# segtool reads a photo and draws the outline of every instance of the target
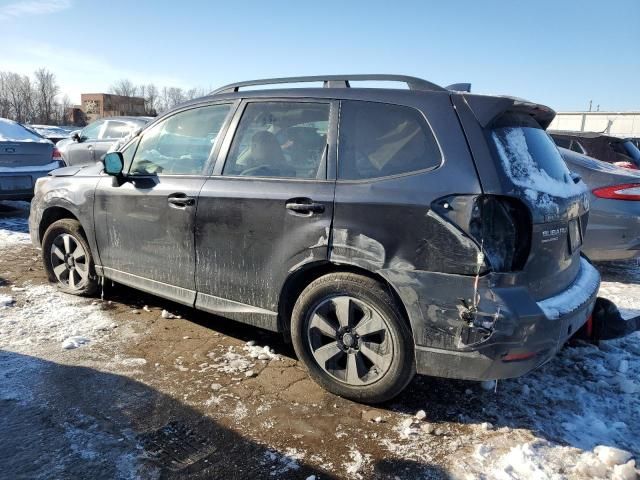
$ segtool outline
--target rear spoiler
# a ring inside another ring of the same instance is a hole
[[[556,113],[554,110],[544,105],[533,103],[517,97],[501,96],[490,96],[466,93],[462,94],[465,101],[482,127],[485,128],[502,115],[507,112],[522,112],[531,115],[545,130],[555,117]]]

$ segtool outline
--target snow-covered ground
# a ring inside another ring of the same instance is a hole
[[[618,480],[637,479],[635,462],[640,460],[640,332],[625,338],[604,342],[598,347],[591,345],[568,346],[548,364],[522,378],[479,386],[471,385],[465,394],[465,404],[458,407],[457,422],[430,424],[430,404],[423,404],[424,412],[416,417],[401,405],[392,405],[369,422],[381,428],[375,439],[379,452],[362,447],[354,430],[336,431],[335,442],[348,442],[344,461],[325,458],[317,464],[330,461],[337,475],[349,478],[368,478],[381,450],[385,457],[403,459],[421,464],[437,464],[446,475],[461,479],[543,480],[596,478]],[[18,415],[42,415],[42,398],[54,404],[56,400],[39,391],[48,384],[43,374],[52,357],[62,364],[73,364],[76,355],[103,347],[111,352],[102,367],[127,375],[146,366],[145,358],[120,356],[118,346],[134,340],[101,302],[64,295],[51,286],[27,281],[3,287],[0,297],[0,355],[0,401],[10,401],[21,405]],[[96,420],[76,415],[66,419],[54,446],[60,456],[58,467],[64,472],[78,462],[90,462],[93,469],[110,468],[114,478],[137,478],[140,471],[138,446],[129,434],[118,436],[96,428]],[[263,361],[281,365],[278,353],[250,342],[243,347],[222,349],[207,356],[211,366],[202,367],[222,377],[238,377],[238,383],[257,375],[253,365]],[[604,278],[600,295],[615,301],[627,319],[640,314],[640,267],[634,262],[601,266]],[[268,450],[260,461],[271,466],[272,478],[295,476],[302,461],[321,457],[300,447],[294,437],[288,446]],[[28,243],[25,204],[18,202],[16,214],[0,214],[0,253]],[[217,410],[236,397],[217,393],[223,386],[209,381],[203,407]],[[228,414],[238,422],[255,415],[240,402]],[[47,478],[47,469],[40,464],[33,477]],[[176,316],[161,315],[157,316],[165,322],[183,321]],[[177,370],[186,375],[197,375],[184,366]],[[47,425],[42,427],[50,436],[57,432]],[[4,449],[0,438],[0,460]],[[397,478],[408,478],[399,470]]]
[[[18,244],[28,244],[30,241],[27,218],[30,204],[28,202],[16,201],[4,201],[0,203],[0,248]]]

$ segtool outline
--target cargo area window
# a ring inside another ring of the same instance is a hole
[[[557,147],[549,136],[532,117],[524,114],[505,114],[493,124],[490,133],[499,158],[506,174],[514,183],[533,191],[543,191],[552,195],[563,196],[572,193],[574,183]]]
[[[410,107],[381,103],[358,101],[343,101],[340,112],[338,174],[339,179],[348,180],[362,180],[409,173],[436,167],[440,164],[442,159],[441,152],[431,129],[420,112]]]

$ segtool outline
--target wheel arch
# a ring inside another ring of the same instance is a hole
[[[310,283],[324,275],[332,273],[348,272],[362,275],[378,281],[386,287],[396,302],[398,307],[401,311],[404,319],[412,334],[414,334],[409,315],[407,309],[398,292],[389,281],[379,274],[358,266],[343,264],[337,264],[329,262],[315,262],[306,265],[289,274],[281,290],[278,305],[278,329],[284,333],[286,341],[290,341],[290,334],[291,314],[296,301],[299,296],[302,292]]]
[[[50,206],[44,209],[38,228],[40,243],[44,236],[44,234],[51,224],[62,219],[72,219],[78,221],[81,225],[86,240],[86,232],[82,223],[72,211],[62,206],[53,205],[55,206]]]

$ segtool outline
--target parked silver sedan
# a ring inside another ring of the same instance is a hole
[[[111,117],[97,120],[75,133],[69,138],[59,141],[56,145],[60,151],[67,165],[79,165],[92,164],[101,160],[104,155],[111,147],[115,143],[137,129],[144,127],[153,117]]]
[[[563,148],[559,149],[570,170],[580,175],[591,191],[591,203],[587,231],[582,251],[591,259],[596,261],[623,260],[640,256],[640,171],[621,168]]]
[[[34,186],[37,179],[47,175],[50,171],[65,165],[62,158],[53,143],[18,123],[8,119],[0,118],[0,199],[21,200],[28,200],[33,196]]]

